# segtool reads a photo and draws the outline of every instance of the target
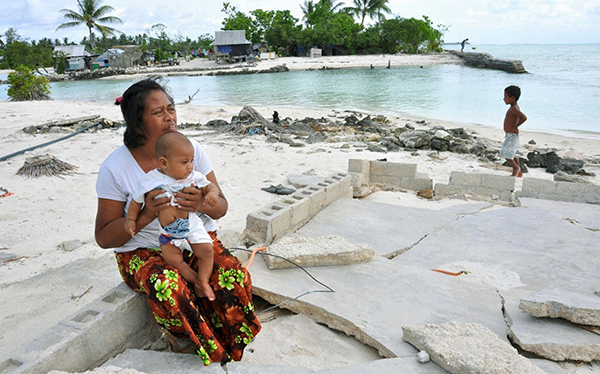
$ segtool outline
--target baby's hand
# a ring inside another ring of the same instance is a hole
[[[217,204],[218,200],[218,194],[216,193],[207,193],[209,194],[205,195],[204,201],[204,205],[209,205],[207,206],[213,207]]]
[[[133,237],[135,234],[136,222],[133,220],[127,219],[125,225],[125,230]]]

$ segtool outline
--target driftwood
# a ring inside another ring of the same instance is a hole
[[[48,127],[63,126],[69,126],[82,122],[88,121],[92,121],[97,119],[100,118],[100,115],[95,115],[91,116],[81,117],[71,119],[67,119],[57,120],[34,126],[37,130]]]

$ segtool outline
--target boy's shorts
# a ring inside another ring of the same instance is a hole
[[[516,153],[519,146],[519,135],[515,133],[508,133],[505,135],[505,139],[499,153],[500,158],[509,159],[513,159],[516,157]]]

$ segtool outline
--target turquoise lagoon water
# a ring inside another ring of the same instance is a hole
[[[527,129],[559,133],[600,133],[600,44],[545,45],[476,45],[476,52],[487,52],[497,58],[522,60],[529,74],[510,74],[499,71],[452,65],[366,69],[352,69],[206,77],[168,77],[176,102],[181,102],[199,89],[192,103],[200,105],[267,106],[298,107],[365,111],[370,113],[400,116],[407,115],[500,127],[507,108],[502,100],[504,87],[514,83],[522,88],[522,96],[519,102],[522,110],[530,118],[525,125]],[[136,78],[122,80],[106,80],[59,82],[51,83],[51,96],[56,100],[114,101]],[[5,100],[7,87],[0,87],[0,100]],[[287,113],[282,109],[280,116],[285,117]]]

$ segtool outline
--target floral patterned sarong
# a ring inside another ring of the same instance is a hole
[[[158,249],[140,248],[129,252],[115,253],[121,275],[125,283],[136,292],[148,295],[148,304],[157,322],[177,337],[188,337],[194,345],[205,366],[215,362],[241,361],[244,348],[260,330],[261,326],[254,312],[252,301],[250,274],[240,261],[229,252],[216,237],[216,231],[208,233],[213,240],[214,266],[210,280],[210,284],[216,295],[216,300],[211,302],[206,298],[196,298],[193,292],[193,286],[185,281],[173,267],[165,263]],[[193,269],[197,269],[197,259],[192,252],[184,252],[184,260]]]

